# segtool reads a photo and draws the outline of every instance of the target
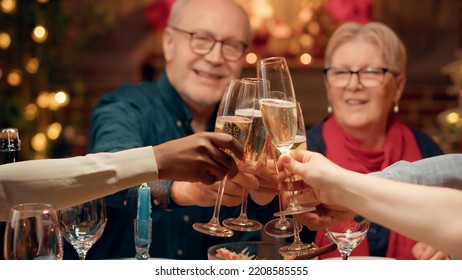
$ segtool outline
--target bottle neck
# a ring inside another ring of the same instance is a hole
[[[17,161],[18,159],[18,155],[19,151],[18,150],[15,150],[11,151],[3,151],[1,152],[2,156],[2,160],[1,164],[13,163]]]

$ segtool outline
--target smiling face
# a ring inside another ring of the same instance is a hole
[[[221,43],[217,42],[209,54],[201,55],[195,54],[190,47],[190,35],[167,28],[163,37],[163,49],[166,62],[166,72],[169,80],[189,106],[200,107],[214,105],[220,101],[226,82],[230,79],[239,77],[242,65],[242,58],[238,61],[226,61],[221,54]],[[177,19],[170,23],[170,25],[190,32],[197,32],[210,35],[217,40],[236,40],[249,44],[249,31],[248,19],[243,10],[230,0],[191,0],[186,3]]]
[[[382,133],[385,133],[388,115],[395,101],[400,99],[405,80],[404,74],[400,74],[396,77],[388,71],[385,75],[381,85],[371,88],[367,88],[360,84],[357,75],[352,75],[347,86],[343,88],[335,88],[330,86],[326,83],[328,101],[332,104],[334,117],[341,127],[347,131],[359,129],[370,129],[374,131],[380,129]],[[356,38],[345,42],[337,47],[332,54],[331,59],[330,67],[340,67],[355,71],[363,68],[367,66],[376,67],[392,68],[385,63],[381,49],[374,44],[368,42],[360,38]]]

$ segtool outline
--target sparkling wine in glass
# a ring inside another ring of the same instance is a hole
[[[233,136],[244,148],[247,143],[250,133],[253,117],[253,112],[255,104],[255,91],[251,91],[250,84],[239,79],[233,79],[228,81],[219,106],[215,127],[216,132],[226,133]],[[195,230],[208,235],[223,237],[230,237],[235,233],[231,230],[221,225],[219,221],[219,216],[226,180],[227,176],[220,182],[216,201],[212,217],[208,223],[194,223],[193,227]],[[245,117],[236,113],[245,111],[249,112]],[[231,152],[227,151],[236,161],[241,160],[236,158]]]
[[[286,211],[283,211],[283,202],[282,195],[286,192],[282,192],[279,196],[279,207],[280,211],[274,214],[281,217],[272,220],[268,222],[265,226],[265,232],[269,235],[278,238],[282,238],[289,237],[294,235],[294,225],[295,225],[293,220],[285,216]],[[297,101],[297,130],[291,150],[307,150],[306,133],[303,116],[301,109],[300,103]],[[276,160],[281,154],[272,144],[270,151],[272,155]],[[293,176],[292,178],[288,178],[290,186],[292,187],[294,182],[303,180],[300,176]],[[291,203],[294,204],[295,196],[290,196],[289,194],[289,199],[292,199]],[[314,206],[311,210],[315,210]],[[301,227],[298,229],[301,230]]]
[[[264,125],[268,135],[272,143],[281,154],[287,154],[293,146],[297,130],[297,111],[295,94],[289,69],[285,58],[281,57],[271,57],[258,61],[257,66],[257,77],[269,81],[269,86],[263,89],[263,98],[259,100]],[[290,201],[294,203],[288,205],[291,207],[284,210],[284,214],[295,214],[312,211],[312,207],[305,207],[301,205],[295,200]]]
[[[325,232],[330,241],[337,244],[337,248],[340,253],[343,260],[347,260],[351,252],[363,241],[366,236],[369,229],[370,225],[368,221],[364,221],[360,223],[356,223],[355,221],[344,221],[335,223],[325,229]]]
[[[59,222],[56,211],[50,204],[38,203],[27,203],[13,206],[10,210],[8,221],[7,219],[4,241],[4,254],[6,259],[11,260],[61,260],[63,257],[63,242],[59,226]]]
[[[288,187],[289,187],[288,192],[284,192],[284,194],[288,194],[289,202],[285,210],[275,213],[275,216],[281,216],[300,213],[304,212],[313,211],[317,208],[311,207],[301,206],[298,202],[296,196],[297,193],[294,189],[294,185],[299,182],[303,181],[302,177],[298,175],[292,175],[286,179]],[[306,135],[306,131],[302,112],[300,103],[297,101],[297,130],[291,150],[307,150]],[[275,152],[278,158],[280,154],[276,149]]]
[[[61,230],[64,237],[76,250],[80,260],[85,260],[87,253],[95,242],[100,238],[103,233],[106,223],[106,210],[104,200],[105,199],[101,198],[95,200],[89,201],[82,204],[60,210],[58,213]]]
[[[264,80],[256,78],[243,78],[242,81],[248,85],[250,90],[255,92],[256,99],[255,106],[252,110],[244,109],[236,110],[236,116],[247,117],[253,118],[248,142],[244,147],[245,162],[254,165],[256,165],[264,153],[266,138],[266,132],[263,124],[261,112],[259,109],[258,99],[262,94]],[[262,224],[255,220],[247,218],[247,209],[248,193],[247,189],[243,188],[242,200],[241,205],[241,210],[239,216],[235,218],[228,218],[223,221],[223,225],[233,230],[247,232],[260,230],[262,228]]]
[[[292,256],[298,256],[308,254],[309,252],[317,249],[316,245],[302,242],[300,236],[300,231],[302,227],[298,221],[298,219],[295,215],[292,219],[293,225],[293,233],[294,239],[291,245],[284,246],[279,249],[279,253],[286,258]],[[306,136],[306,132],[301,107],[299,102],[297,102],[297,130],[294,142],[290,150],[307,150]],[[294,183],[303,180],[299,175],[294,175],[289,178],[288,179],[287,183],[289,187],[289,191],[282,191],[280,197],[282,201],[284,197],[289,197],[289,206],[284,210],[274,214],[279,215],[284,218],[286,214],[291,212],[290,210],[293,205],[297,205],[296,194],[293,188]],[[274,153],[279,157],[278,151],[274,148]],[[316,209],[312,208],[309,211]]]

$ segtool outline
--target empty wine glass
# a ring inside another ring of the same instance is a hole
[[[64,237],[76,250],[80,260],[85,260],[87,253],[92,246],[102,235],[106,224],[106,210],[104,200],[105,199],[101,198],[95,200],[89,201],[79,205],[63,209],[58,212],[61,230]]]
[[[264,126],[271,141],[280,154],[284,154],[288,153],[294,144],[297,128],[297,110],[295,94],[290,73],[285,58],[281,57],[271,57],[258,61],[257,66],[257,77],[264,79],[269,81],[269,87],[264,86],[263,95],[265,97],[259,100]],[[309,211],[313,211],[311,207],[304,207],[298,203],[295,199],[291,199],[290,207],[285,210],[283,214],[295,214]]]
[[[4,254],[6,259],[11,260],[59,260],[63,258],[63,246],[61,233],[59,227],[59,223],[56,211],[50,204],[36,203],[27,203],[13,206],[10,211],[9,217],[6,224],[4,244]]]
[[[244,148],[249,138],[251,128],[255,103],[255,90],[252,90],[251,84],[239,79],[233,79],[228,81],[218,109],[215,131],[229,134],[236,138]],[[225,185],[227,176],[220,182],[216,201],[212,217],[208,223],[194,223],[193,228],[202,233],[222,237],[230,237],[234,234],[232,230],[220,225],[219,216]],[[235,160],[239,160],[231,153]]]
[[[244,156],[245,162],[254,165],[259,161],[264,152],[266,136],[266,132],[264,128],[260,110],[259,109],[258,99],[262,94],[264,80],[256,78],[243,78],[242,81],[249,84],[249,89],[255,92],[256,99],[253,111],[252,113],[247,110],[237,110],[236,115],[248,118],[249,114],[253,116],[249,139],[244,148]],[[228,218],[223,221],[223,225],[233,230],[249,232],[250,231],[257,231],[262,228],[262,224],[255,220],[248,218],[247,213],[248,189],[243,188],[241,207],[240,215],[236,218]]]
[[[354,221],[343,221],[341,222],[335,223],[325,229],[325,232],[330,241],[337,244],[337,248],[340,253],[343,260],[347,260],[351,252],[363,241],[367,234],[370,225],[368,221],[357,223]]]

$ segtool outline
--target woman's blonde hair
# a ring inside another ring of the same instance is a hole
[[[335,52],[338,47],[347,42],[359,38],[377,46],[382,52],[384,61],[391,70],[402,73],[405,72],[407,56],[405,46],[394,31],[384,24],[377,22],[371,22],[364,25],[357,23],[349,22],[341,25],[331,36],[326,47],[325,58],[325,65],[326,67],[330,66],[333,53]]]

